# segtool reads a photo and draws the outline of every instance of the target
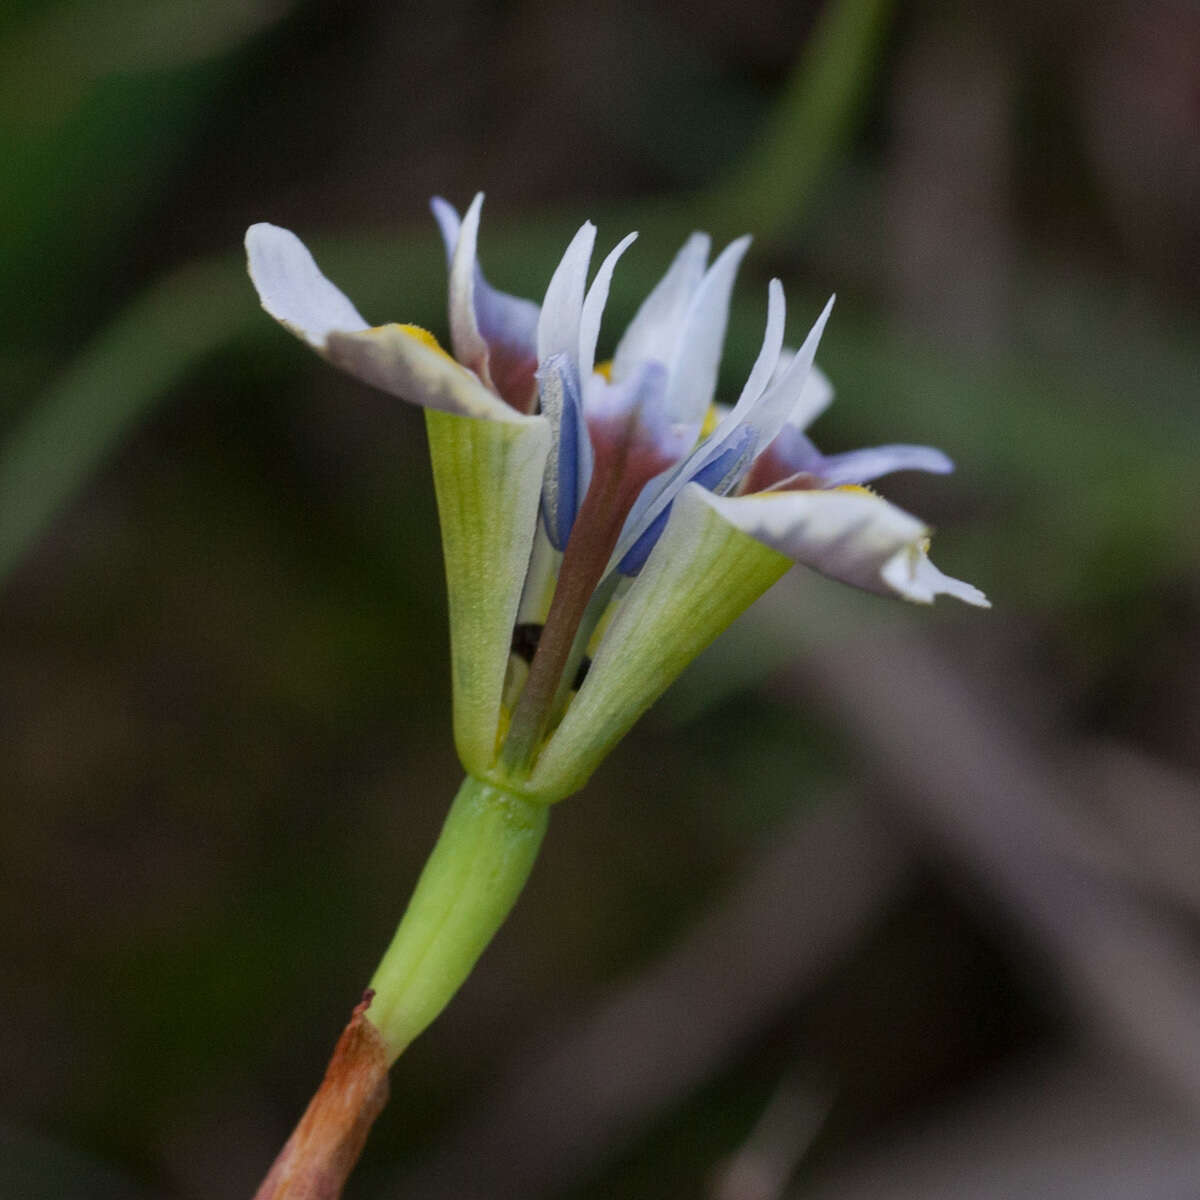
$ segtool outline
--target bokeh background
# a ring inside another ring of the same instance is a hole
[[[710,1196],[713,1200],[998,1197],[1175,1198],[1200,1194],[1200,537],[1196,468],[1200,438],[1200,10],[1190,0],[716,3],[255,0],[11,0],[0,14],[0,722],[0,1195],[18,1200],[248,1197],[318,1080],[333,1040],[389,936],[459,777],[450,739],[445,604],[421,414],[334,374],[260,313],[239,259],[244,226],[262,218],[295,228],[372,320],[412,320],[444,333],[444,268],[426,200],[487,192],[481,254],[494,283],[537,298],[574,227],[595,218],[604,250],[632,227],[643,235],[620,269],[603,338],[608,344],[688,230],[758,234],[737,292],[723,379],[733,390],[757,350],[770,274],[785,279],[795,339],[834,290],[840,298],[820,356],[840,395],[815,432],[826,451],[887,440],[937,443],[960,464],[952,478],[898,476],[882,490],[936,524],[939,565],[985,588],[995,610],[908,609],[794,572],[687,673],[578,798],[562,806],[519,908],[447,1014],[405,1055],[350,1195],[360,1199]]]

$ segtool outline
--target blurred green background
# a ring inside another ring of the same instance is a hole
[[[335,1036],[390,934],[459,778],[450,737],[445,604],[421,414],[333,373],[261,314],[240,262],[244,227],[266,219],[297,230],[370,319],[415,321],[445,334],[443,261],[426,200],[488,192],[480,252],[493,283],[538,298],[573,228],[591,216],[604,249],[640,228],[614,286],[603,350],[690,229],[757,234],[736,298],[722,380],[735,390],[759,344],[769,275],[784,278],[795,340],[832,290],[840,296],[820,357],[839,394],[815,435],[827,452],[880,441],[932,442],[958,461],[957,475],[885,480],[884,493],[937,525],[936,561],[990,593],[994,611],[908,610],[795,572],[694,666],[579,796],[558,810],[526,897],[453,1006],[401,1061],[351,1197],[1193,1197],[1200,1172],[1200,537],[1195,476],[1200,436],[1200,10],[1188,0],[897,4],[876,0],[720,5],[232,0],[15,0],[0,12],[0,757],[7,793],[0,865],[0,1197],[248,1197],[317,1082]]]

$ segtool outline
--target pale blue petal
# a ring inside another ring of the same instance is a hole
[[[618,562],[615,569],[622,575],[632,577],[640,572],[650,554],[666,527],[672,507],[669,503],[665,508],[661,509],[634,541],[627,553]]]
[[[609,569],[618,569],[623,574],[635,574],[665,526],[666,518],[663,514],[667,506],[655,505],[665,488],[676,476],[680,468],[676,465],[666,469],[646,483],[632,506],[624,524],[621,536],[610,560]]]
[[[777,463],[788,474],[804,473],[819,477],[825,458],[811,440],[801,430],[787,424],[770,444],[770,453],[773,467]]]
[[[540,307],[532,301],[500,291],[489,284],[476,258],[473,275],[472,298],[475,328],[486,344],[488,353],[487,372],[493,384],[516,408],[525,409],[531,397],[512,393],[532,390],[532,369],[536,359],[536,332]],[[448,261],[452,268],[462,226],[457,210],[440,197],[432,197],[430,205],[445,244]],[[458,301],[452,293],[451,306],[452,340],[455,321],[454,307]],[[451,340],[457,353],[457,343]]]
[[[594,372],[584,378],[584,411],[590,426],[597,429],[607,426],[623,426],[632,421],[634,425],[633,435],[641,442],[649,441],[657,454],[670,459],[673,465],[694,442],[694,434],[683,434],[666,420],[663,413],[663,401],[669,378],[667,368],[659,362],[649,361],[641,364],[633,375],[616,382],[609,382]]]
[[[543,361],[538,373],[541,412],[551,426],[551,447],[545,470],[542,505],[547,536],[556,551],[564,549],[591,477],[593,456],[582,409],[578,373],[564,354],[556,354]]]
[[[727,441],[723,449],[687,480],[709,491],[720,493],[727,491],[745,471],[753,455],[753,438],[749,430],[743,429]],[[620,560],[616,568],[623,575],[634,576],[639,573],[665,528],[674,504],[673,498],[664,505],[654,504],[655,515],[646,522],[635,506],[626,528],[641,526],[642,530],[630,548]],[[671,495],[677,495],[680,489],[674,488]],[[647,488],[652,488],[657,481],[651,481]]]
[[[694,482],[708,490],[718,494],[725,494],[732,490],[745,473],[754,456],[755,440],[751,429],[743,427],[734,431],[723,444],[720,452],[707,458],[703,465],[688,475],[688,482]]]
[[[612,378],[617,381],[627,375],[643,361],[655,360],[669,364],[683,327],[693,295],[703,278],[711,242],[705,233],[693,233],[685,243],[660,281],[646,298],[620,340],[613,359]]]
[[[897,471],[914,470],[940,474],[952,472],[955,465],[944,453],[933,447],[914,445],[886,445],[826,456],[820,455],[815,466],[796,469],[812,470],[826,487],[834,487],[846,484],[862,484]]]
[[[814,363],[811,367],[800,392],[785,423],[785,427],[794,428],[803,431],[822,413],[827,409],[834,399],[835,391],[833,385],[821,369]],[[786,360],[782,357],[777,372],[780,377],[790,364],[795,355],[785,353]]]
[[[641,550],[649,553],[645,539],[652,529],[661,529],[660,515],[668,509],[681,489],[694,479],[706,483],[715,476],[714,489],[723,493],[733,490],[758,454],[775,435],[787,409],[784,399],[798,390],[811,363],[833,303],[832,297],[786,371],[757,398],[748,385],[738,402],[716,429],[674,472],[643,507],[635,506],[614,555],[622,570],[638,561],[638,555],[632,554],[632,548],[641,541]],[[769,360],[776,333],[772,333],[770,342],[765,338],[759,361]],[[780,322],[782,297],[780,288],[779,300],[772,305],[769,320]],[[733,456],[728,453],[731,446],[737,447]]]
[[[782,286],[774,279],[769,287],[768,319],[762,347],[737,404],[725,412],[717,428],[686,460],[648,483],[632,509],[612,559],[624,575],[636,573],[665,526],[666,517],[675,496],[690,481],[699,477],[706,481],[713,479],[727,490],[733,487],[752,461],[758,445],[743,422],[753,409],[766,380],[771,377],[782,342],[785,307]],[[733,454],[726,453],[733,446]]]

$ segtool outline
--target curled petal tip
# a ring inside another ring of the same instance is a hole
[[[901,549],[881,566],[879,577],[888,588],[903,598],[917,603],[932,604],[938,595],[948,595],[974,607],[991,608],[991,603],[981,590],[966,582],[948,575],[937,567],[928,557],[928,537],[924,536],[917,541]]]

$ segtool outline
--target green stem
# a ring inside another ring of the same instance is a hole
[[[435,1019],[457,991],[513,906],[531,870],[548,824],[547,807],[468,775],[455,798],[436,845],[420,877],[410,903],[370,985],[375,993],[368,1015],[387,1043],[390,1062]]]

